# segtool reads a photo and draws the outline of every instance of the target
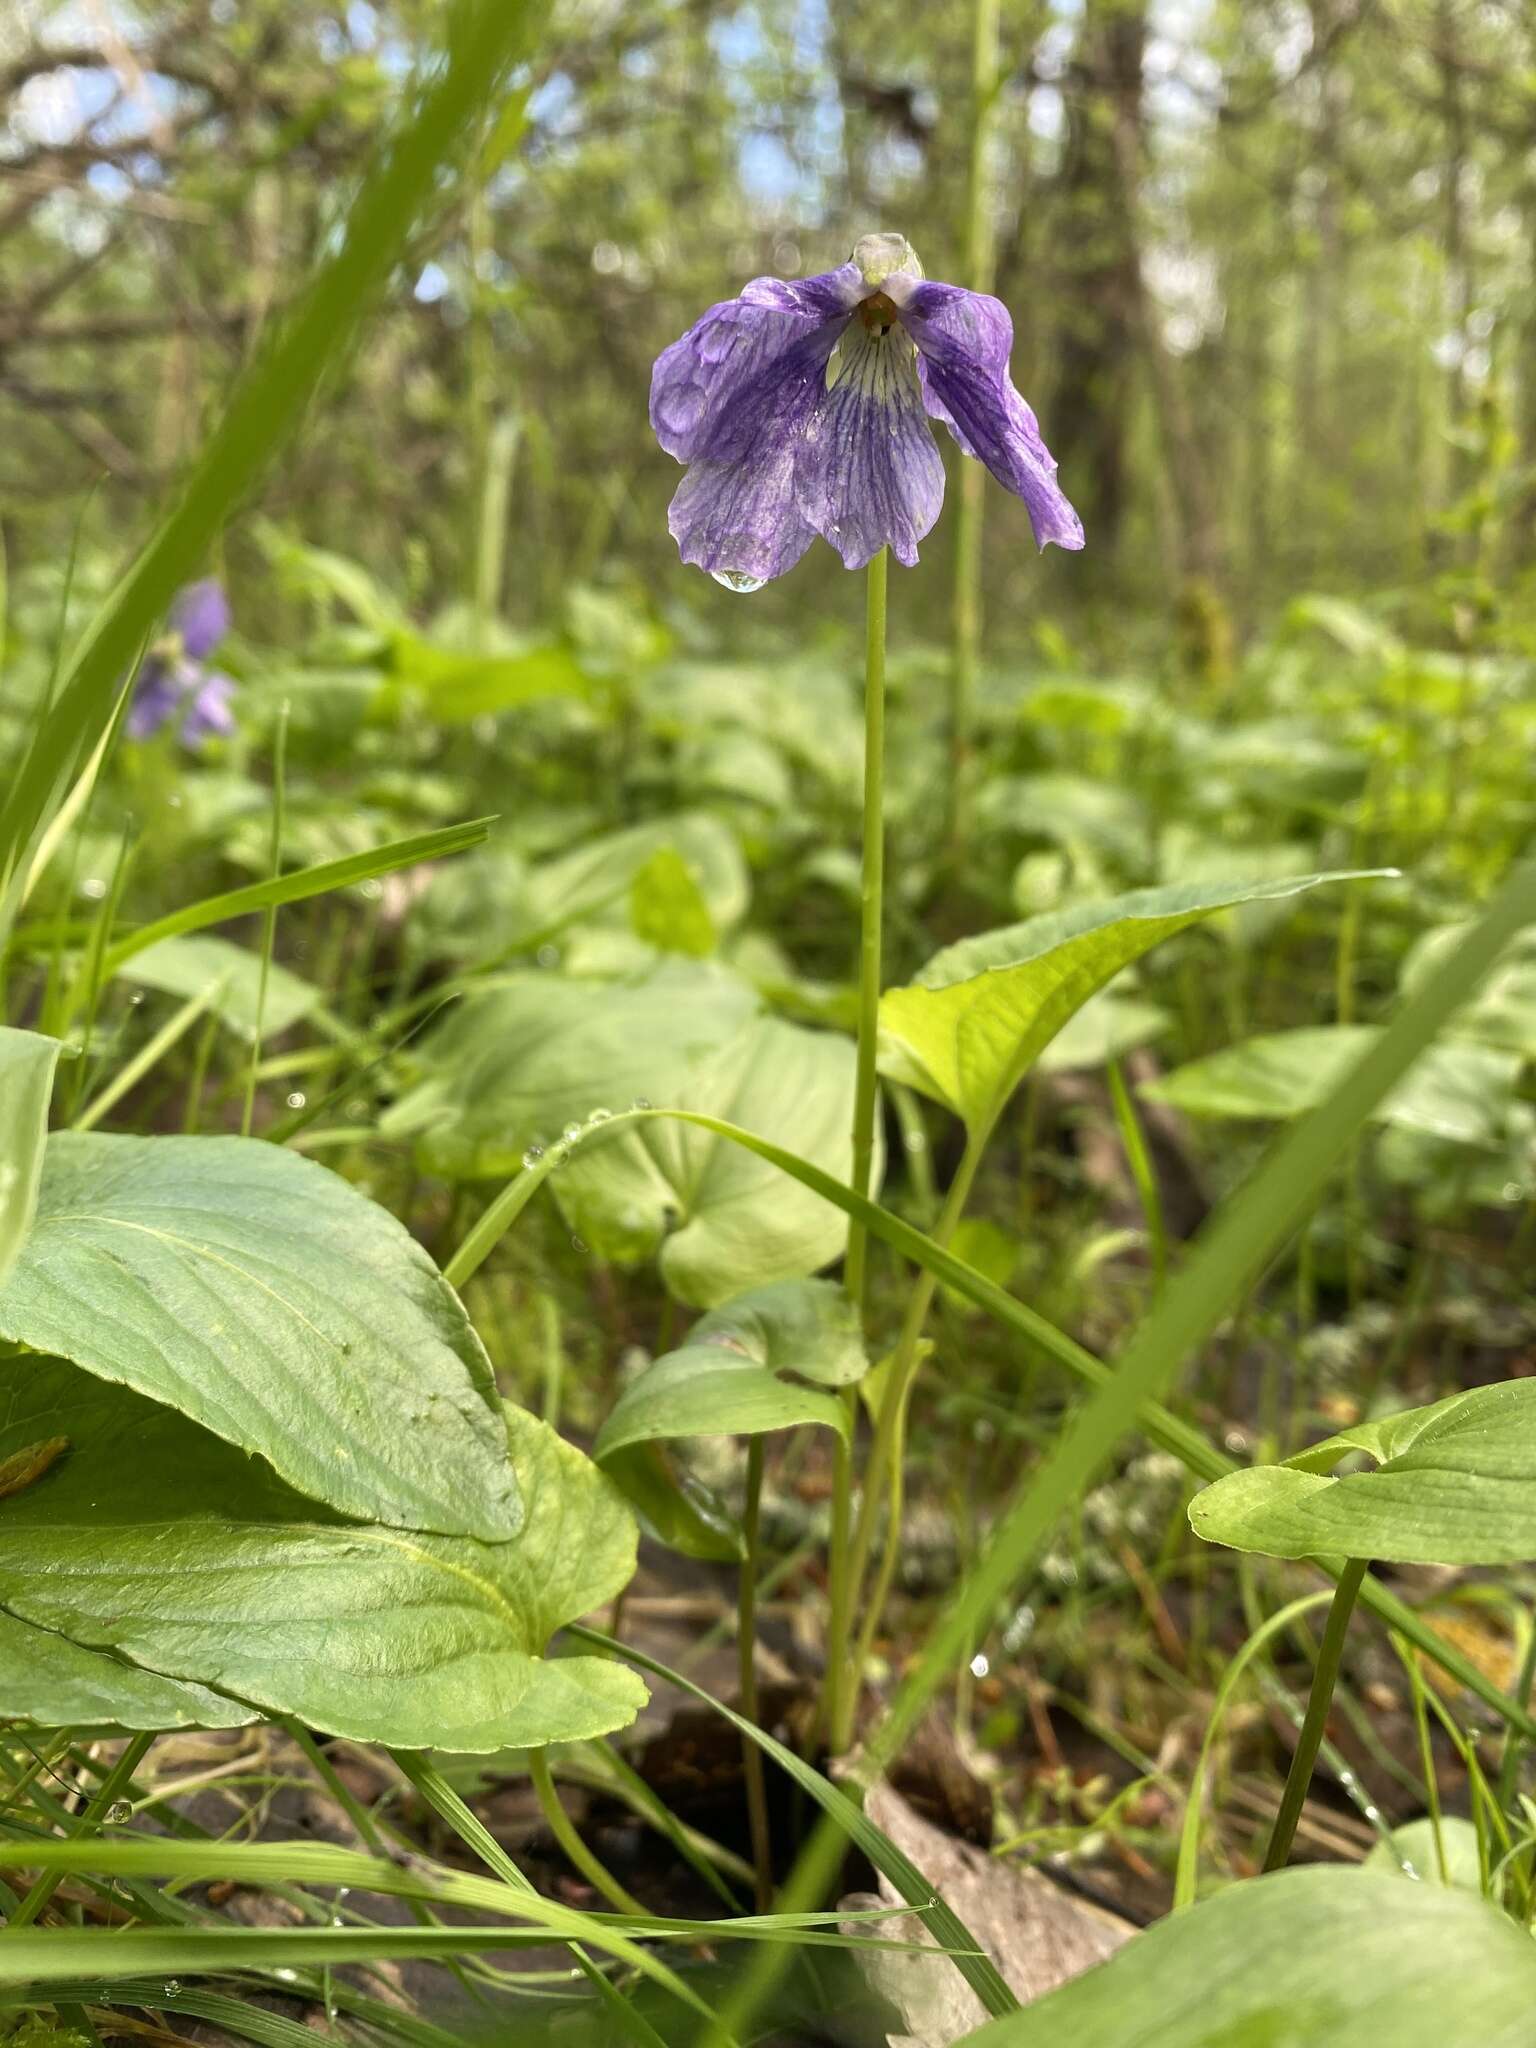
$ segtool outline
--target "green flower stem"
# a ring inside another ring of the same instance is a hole
[[[843,1747],[851,1734],[851,1705],[857,1694],[857,1677],[867,1659],[891,1588],[900,1547],[899,1509],[901,1472],[904,1465],[907,1421],[911,1391],[921,1359],[920,1340],[937,1283],[935,1273],[925,1268],[914,1282],[890,1367],[867,1465],[859,1515],[849,1552],[848,1571],[851,1598],[856,1601],[866,1573],[882,1508],[889,1497],[891,1514],[881,1571],[864,1616],[844,1692],[850,1725],[834,1727],[834,1748]],[[933,1242],[946,1248],[964,1212],[989,1132],[971,1134],[932,1235]]]
[[[764,1457],[763,1438],[757,1434],[748,1439],[743,1523],[744,1553],[739,1569],[738,1616],[737,1634],[740,1702],[742,1715],[756,1726],[759,1720],[755,1659],[756,1607],[760,1562],[760,1515]],[[743,1737],[743,1762],[755,1877],[756,1902],[759,1912],[771,1912],[773,1901],[772,1858],[762,1751],[754,1741]]]
[[[876,1057],[881,973],[884,849],[883,797],[888,553],[883,547],[868,563],[866,589],[865,740],[858,1023],[851,1185],[857,1194],[868,1197],[872,1179],[877,1095]],[[853,1491],[852,1440],[857,1398],[852,1389],[845,1394],[850,1426],[835,1447],[828,1568],[829,1612],[823,1719],[830,1733],[851,1728],[853,1701],[848,1692],[852,1578],[848,1566]],[[850,1220],[844,1279],[850,1297],[862,1315],[866,1303],[868,1234],[862,1222]]]
[[[986,475],[980,463],[968,459],[961,464],[956,512],[949,721],[948,839],[952,853],[961,851],[967,834],[974,704],[981,635],[983,517]],[[973,0],[970,151],[965,225],[964,282],[974,291],[991,292],[995,271],[995,244],[989,206],[989,146],[999,87],[999,0]]]
[[[134,1775],[155,1738],[155,1732],[146,1732],[132,1737],[92,1798],[75,1832],[77,1840],[99,1829],[114,1805],[131,1784]],[[8,1932],[31,1925],[48,1903],[65,1873],[60,1869],[43,1873],[6,1923]]]
[[[1324,1732],[1327,1715],[1341,1663],[1344,1641],[1356,1597],[1368,1567],[1368,1560],[1349,1559],[1339,1575],[1321,1641],[1308,1703],[1263,1864],[1266,1873],[1281,1869],[1287,1862]]]
[[[584,1842],[564,1809],[550,1771],[547,1750],[542,1747],[528,1751],[529,1771],[540,1808],[558,1844],[572,1865],[618,1913],[644,1918],[645,1910],[612,1875]]]
[[[877,1089],[876,1052],[881,974],[884,862],[883,800],[888,552],[883,547],[868,564],[866,594],[865,739],[857,1061],[852,1143],[852,1185],[858,1194],[868,1196],[872,1180]],[[867,1233],[860,1223],[850,1222],[845,1280],[850,1297],[862,1309],[866,1300]]]

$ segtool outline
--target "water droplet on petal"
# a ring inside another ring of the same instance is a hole
[[[749,594],[763,588],[768,579],[751,576],[745,572],[729,570],[719,570],[709,572],[716,583],[727,590],[739,594]]]
[[[109,1805],[103,1817],[103,1825],[120,1825],[131,1819],[133,1812],[132,1804],[124,1800],[117,1800]]]
[[[589,1125],[599,1125],[611,1119],[612,1111],[604,1107],[593,1108],[589,1114],[588,1121]]]
[[[649,1111],[653,1106],[649,1098],[638,1096],[632,1100],[631,1109],[637,1112]]]
[[[532,1142],[522,1155],[522,1165],[525,1170],[531,1170],[544,1158],[545,1148],[542,1143]]]
[[[162,1995],[167,1998],[174,1998],[180,1994],[182,1987],[179,1980],[173,1978],[165,1981],[162,1990]]]
[[[582,1135],[582,1127],[578,1122],[570,1121],[563,1127],[562,1136],[567,1143],[575,1143]]]

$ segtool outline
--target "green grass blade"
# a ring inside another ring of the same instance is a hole
[[[161,940],[349,886],[422,862],[448,857],[483,843],[495,819],[483,818],[393,841],[371,850],[311,866],[209,897],[147,924],[108,947],[102,965],[102,979],[109,978],[137,954]]]
[[[721,1715],[784,1771],[824,1810],[834,1841],[839,1833],[858,1847],[923,1919],[935,1940],[950,1956],[989,2013],[995,2016],[1017,2009],[1017,2001],[974,1936],[913,1863],[845,1792],[786,1746],[682,1674],[614,1638],[576,1624],[565,1632],[601,1648],[678,1688]]]

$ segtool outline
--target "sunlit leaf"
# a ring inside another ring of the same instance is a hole
[[[716,931],[700,889],[684,859],[674,845],[659,847],[636,873],[630,885],[630,916],[636,937],[662,951],[702,958],[715,950]]]
[[[1196,1494],[1189,1507],[1190,1525],[1206,1540],[1273,1556],[1345,1555],[1393,1562],[1456,1565],[1524,1562],[1536,1557],[1536,1381],[1517,1380],[1480,1387],[1436,1403],[1347,1429],[1285,1465],[1257,1467],[1231,1474]],[[1332,1468],[1354,1450],[1378,1461],[1368,1470],[1330,1477]]]
[[[1019,1081],[1063,1024],[1121,970],[1161,942],[1219,911],[1250,900],[1290,898],[1327,882],[1362,878],[1346,874],[1322,874],[1298,878],[1142,890],[1103,902],[1046,914],[956,944],[935,955],[912,985],[886,991],[880,1007],[882,1069],[952,1108],[974,1133],[988,1130]]]

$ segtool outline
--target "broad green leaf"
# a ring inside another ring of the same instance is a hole
[[[702,893],[682,855],[671,845],[658,848],[636,873],[630,885],[630,918],[636,937],[662,951],[704,958],[715,949],[717,935]]]
[[[34,1228],[0,1294],[0,1335],[61,1356],[182,1411],[245,1452],[256,1452],[299,1491],[368,1519],[496,1539],[513,1533],[520,1514],[487,1358],[456,1296],[403,1226],[325,1167],[254,1139],[57,1133],[48,1142]]]
[[[393,712],[402,697],[417,697],[429,717],[448,724],[462,724],[549,697],[585,697],[591,692],[587,677],[571,650],[557,643],[538,644],[516,653],[476,653],[444,648],[409,630],[400,630],[391,636],[383,707]]]
[[[8,1401],[0,1456],[47,1430],[68,1436],[70,1452],[0,1512],[0,1605],[38,1625],[170,1676],[216,1687],[329,1732],[405,1746],[483,1751],[589,1737],[627,1724],[645,1698],[639,1681],[597,1658],[545,1659],[542,1653],[556,1629],[618,1593],[634,1570],[635,1526],[615,1488],[581,1453],[522,1411],[506,1410],[504,1428],[526,1513],[519,1532],[495,1544],[348,1521],[297,1495],[266,1469],[168,1409],[53,1359],[19,1358],[6,1367]]]
[[[583,1142],[553,1180],[556,1197],[573,1230],[600,1255],[623,1261],[655,1256],[671,1291],[691,1305],[710,1308],[751,1287],[813,1273],[842,1254],[848,1227],[842,1214],[753,1155],[692,1125],[656,1121]],[[695,1110],[766,1133],[841,1180],[850,1174],[855,1052],[850,1039],[759,1017],[667,1093],[645,1091],[660,1105]]]
[[[132,957],[120,970],[122,977],[140,985],[189,999],[203,995],[210,988],[217,990],[210,1007],[239,1037],[254,1039],[259,1011],[263,1036],[274,1037],[317,1010],[321,1002],[321,991],[275,961],[268,963],[263,1000],[261,956],[214,935],[165,938]]]
[[[137,1730],[242,1727],[258,1717],[253,1709],[201,1687],[147,1672],[108,1653],[81,1647],[63,1636],[0,1612],[0,1717],[46,1728],[100,1726]]]
[[[1070,773],[1045,773],[1029,776],[1001,776],[989,782],[976,798],[976,829],[1052,840],[1070,853],[1090,852],[1107,855],[1133,870],[1146,860],[1149,847],[1148,823],[1144,801],[1119,784]]]
[[[102,969],[107,976],[118,973],[129,960],[166,938],[198,930],[259,910],[305,899],[465,850],[484,842],[493,820],[483,819],[416,835],[363,852],[327,861],[210,897],[152,922],[108,948]]]
[[[1380,1034],[1375,1026],[1333,1025],[1263,1035],[1188,1064],[1144,1086],[1141,1092],[1193,1116],[1289,1121],[1315,1107]],[[1484,1046],[1450,1042],[1429,1047],[1406,1079],[1374,1111],[1377,1120],[1461,1144],[1490,1146],[1500,1142],[1522,1064],[1516,1055]]]
[[[1125,967],[1162,941],[1222,910],[1246,901],[1289,898],[1324,883],[1365,877],[1337,872],[1290,879],[1141,890],[1103,902],[1050,913],[961,942],[936,954],[912,985],[887,991],[880,1003],[882,1067],[890,1076],[916,1087],[956,1111],[973,1134],[988,1131],[1021,1078],[1068,1019]]]
[[[1274,1556],[1344,1555],[1389,1561],[1461,1565],[1521,1562],[1536,1558],[1536,1381],[1518,1380],[1481,1387],[1428,1406],[1353,1427],[1302,1454],[1288,1465],[1257,1467],[1231,1474],[1196,1495],[1188,1508],[1192,1527],[1208,1541]],[[1378,1461],[1373,1469],[1335,1477],[1326,1475],[1350,1451],[1362,1451]]]
[[[528,880],[528,907],[534,923],[568,922],[577,918],[604,917],[615,923],[628,923],[637,879],[657,855],[670,852],[680,860],[716,932],[727,932],[741,921],[750,903],[750,882],[737,839],[723,823],[706,813],[687,811],[614,832],[538,865]]]
[[[844,1403],[822,1389],[854,1383],[868,1369],[859,1319],[844,1289],[828,1281],[789,1280],[749,1290],[699,1319],[679,1348],[660,1357],[625,1391],[599,1432],[593,1454],[601,1463],[608,1454],[634,1444],[683,1437],[761,1433],[806,1423],[819,1423],[847,1434],[850,1420]]]
[[[420,1056],[426,1077],[385,1115],[381,1127],[387,1135],[413,1137],[428,1169],[456,1178],[497,1178],[515,1172],[526,1149],[554,1142],[568,1123],[584,1124],[595,1109],[623,1109],[639,1096],[659,1103],[682,1096],[691,1077],[732,1040],[760,1005],[754,992],[720,968],[670,960],[631,980],[605,983],[534,971],[511,975],[457,1006],[427,1041]]]
[[[0,1026],[0,1282],[4,1282],[32,1226],[45,1144],[54,1071],[61,1047],[58,1040],[39,1034]]]
[[[1323,1865],[1293,1869],[1232,1885],[1216,1897],[1143,1932],[1108,1961],[1028,2006],[965,2036],[964,2048],[1270,2048],[1445,2048],[1449,2041],[1479,2048],[1527,2048],[1536,1998],[1536,1947],[1526,1932],[1481,1899],[1434,1884],[1408,1885],[1393,1873]]]

